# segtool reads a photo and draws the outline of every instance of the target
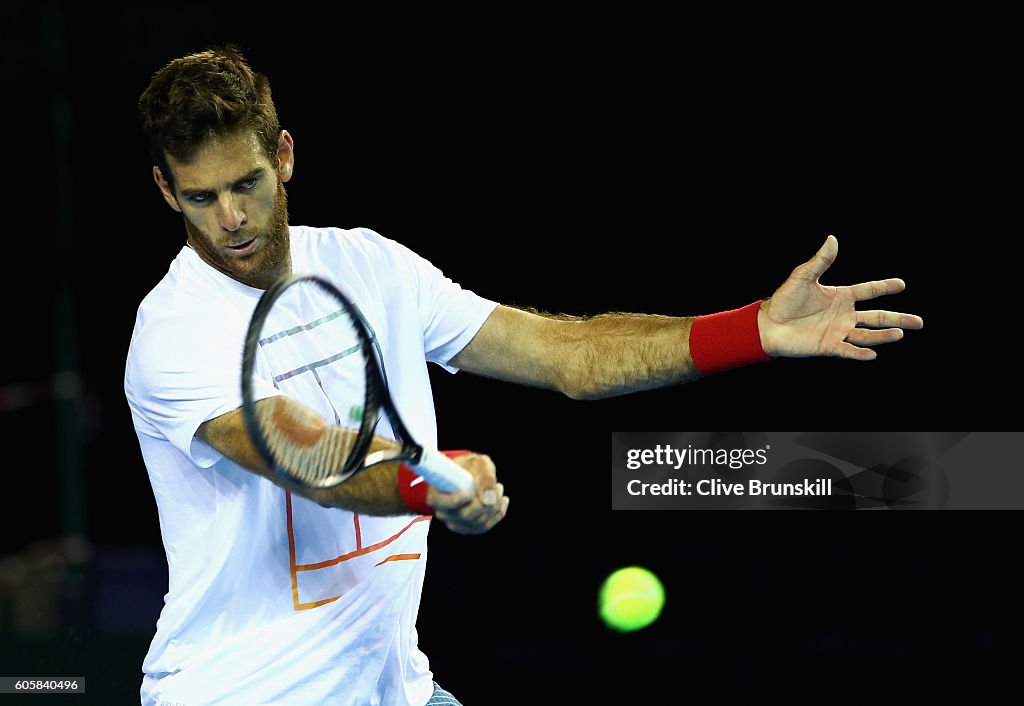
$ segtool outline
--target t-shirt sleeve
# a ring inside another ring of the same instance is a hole
[[[125,382],[125,388],[130,406],[146,422],[139,432],[163,437],[199,467],[208,468],[224,456],[196,437],[195,433],[204,422],[241,407],[241,366],[244,329],[210,316],[185,319],[165,317],[139,323],[129,351]],[[258,400],[282,393],[266,380],[256,378],[253,397]]]
[[[411,277],[420,319],[423,327],[425,357],[428,361],[436,363],[452,373],[458,372],[458,368],[448,364],[473,338],[496,307],[498,303],[461,286],[448,277],[436,266],[401,243],[390,241],[395,253],[406,265]]]

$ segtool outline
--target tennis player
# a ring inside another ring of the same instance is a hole
[[[556,318],[501,305],[451,282],[438,268],[403,245],[371,230],[289,225],[285,187],[295,168],[295,140],[280,125],[267,81],[230,45],[182,57],[157,71],[139,101],[140,116],[153,161],[152,175],[166,203],[181,215],[187,239],[165,276],[141,302],[127,357],[125,390],[158,508],[171,581],[153,641],[143,663],[142,704],[328,704],[398,706],[459,703],[438,685],[418,644],[416,625],[432,516],[459,533],[485,533],[504,518],[509,502],[488,456],[469,452],[453,457],[476,478],[476,496],[441,493],[396,464],[375,467],[330,490],[287,488],[262,462],[249,441],[240,410],[240,351],[249,319],[263,290],[291,271],[314,273],[345,285],[372,328],[388,375],[391,395],[417,441],[436,444],[436,426],[427,363],[561,392],[573,398],[599,398],[665,386],[780,356],[833,356],[859,360],[875,359],[873,346],[901,339],[904,329],[922,328],[920,317],[888,311],[857,311],[854,303],[902,291],[905,283],[895,278],[844,287],[822,286],[818,280],[838,254],[833,236],[768,299],[731,311],[692,318],[610,314],[584,319]],[[276,393],[268,380],[257,404]]]

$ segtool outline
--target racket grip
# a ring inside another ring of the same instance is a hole
[[[427,482],[431,485],[444,492],[465,492],[472,496],[475,492],[475,482],[472,474],[451,460],[440,452],[424,449],[418,463],[409,466]]]

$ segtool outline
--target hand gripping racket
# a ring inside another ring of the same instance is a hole
[[[261,295],[250,321],[243,352],[242,377],[243,417],[252,442],[263,459],[279,476],[307,487],[322,488],[339,485],[363,470],[381,464],[403,462],[430,484],[443,491],[474,493],[474,476],[441,453],[416,443],[398,413],[387,388],[386,375],[372,329],[352,301],[330,282],[315,275],[292,274],[277,281]],[[368,453],[383,411],[401,448]],[[304,406],[296,407],[280,396],[254,403],[254,391],[257,374]]]

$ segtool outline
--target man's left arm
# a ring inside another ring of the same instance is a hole
[[[574,399],[601,398],[685,382],[700,376],[689,354],[688,335],[693,318],[635,314],[604,314],[586,319],[566,316],[554,317],[501,305],[495,309],[469,344],[451,360],[450,365],[466,371],[506,381],[559,391]]]
[[[878,356],[870,347],[902,339],[904,329],[922,329],[924,321],[916,315],[880,310],[858,311],[854,304],[904,290],[905,282],[895,278],[839,287],[824,286],[818,281],[838,255],[838,241],[832,235],[810,260],[797,267],[768,300],[738,310],[700,317],[674,317],[627,313],[605,314],[588,318],[544,315],[501,305],[495,309],[469,344],[449,362],[455,367],[492,378],[560,391],[574,399],[596,399],[684,383],[708,374],[773,357],[833,356],[857,360],[871,360]]]

